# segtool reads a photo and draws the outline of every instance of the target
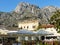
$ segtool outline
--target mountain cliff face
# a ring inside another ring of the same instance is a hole
[[[43,8],[39,8],[39,7],[35,5],[31,5],[28,3],[22,3],[18,4],[14,11],[17,13],[21,14],[21,17],[25,18],[23,17],[27,18],[25,17],[32,17],[30,18],[34,17],[39,19],[41,23],[45,24],[48,23],[50,22],[48,22],[54,11],[55,12],[57,9],[58,11],[58,8],[53,6],[48,6]]]
[[[59,8],[53,6],[49,6],[42,8],[37,7],[39,6],[28,4],[30,3],[19,3],[15,9],[16,10],[12,10],[14,11],[8,13],[6,12],[0,12],[0,25],[5,25],[6,27],[11,26],[16,26],[17,22],[21,20],[28,19],[26,20],[33,19],[39,19],[41,25],[42,24],[48,24],[50,19],[50,18],[55,11],[59,9]]]

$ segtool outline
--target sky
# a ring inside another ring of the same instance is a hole
[[[4,12],[8,12],[13,11],[20,2],[24,2],[28,3],[39,6],[40,8],[48,6],[52,6],[51,5],[53,6],[60,7],[60,0],[0,0],[0,11]]]

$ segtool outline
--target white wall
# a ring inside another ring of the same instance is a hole
[[[18,23],[18,28],[21,28],[22,26],[22,29],[34,30],[36,30],[39,24],[38,22],[33,22],[29,23]],[[35,28],[32,27],[35,26]],[[28,25],[28,29],[27,27]],[[24,27],[25,27],[25,28],[24,29]]]

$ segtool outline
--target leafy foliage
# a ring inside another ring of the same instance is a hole
[[[50,19],[50,23],[54,25],[56,25],[54,26],[58,29],[56,30],[60,29],[60,11],[58,9],[56,12],[55,11],[53,15]]]

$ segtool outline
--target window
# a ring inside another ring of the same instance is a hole
[[[29,28],[27,25],[27,30]]]
[[[22,29],[22,27],[19,28]]]
[[[35,26],[32,27],[35,28]]]
[[[25,26],[24,27],[25,29]]]

